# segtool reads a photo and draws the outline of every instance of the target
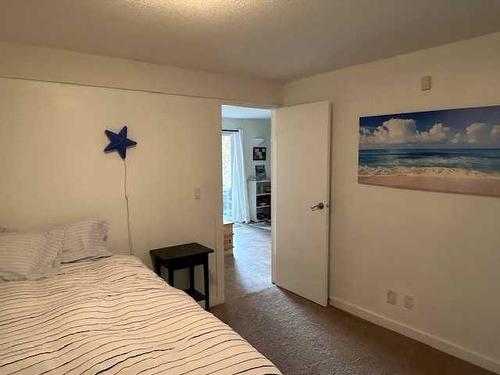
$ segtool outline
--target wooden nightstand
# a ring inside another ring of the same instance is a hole
[[[233,255],[233,222],[224,222],[224,251],[226,255]]]
[[[208,259],[208,254],[215,251],[197,243],[190,243],[181,245],[174,246],[151,250],[150,253],[154,267],[155,273],[161,277],[161,266],[167,267],[168,273],[168,284],[174,287],[174,271],[180,269],[189,268],[190,278],[189,288],[184,291],[197,301],[205,300],[205,309],[209,311],[209,282]],[[202,264],[204,276],[204,294],[197,291],[194,285],[194,267]]]

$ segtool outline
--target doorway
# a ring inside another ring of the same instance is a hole
[[[222,148],[222,167],[224,242],[225,301],[229,301],[271,287],[271,247],[272,243],[271,200],[272,183],[271,178],[271,110],[267,109],[222,105],[222,128],[221,126]]]

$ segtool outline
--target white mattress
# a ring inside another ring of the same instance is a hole
[[[229,327],[204,310],[183,292],[168,285],[134,257],[117,255],[113,257],[63,266],[60,274],[37,281],[20,281],[0,283],[0,374],[244,374],[280,374],[279,370]]]

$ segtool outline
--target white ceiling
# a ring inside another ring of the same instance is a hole
[[[270,109],[264,109],[245,107],[224,105],[222,107],[222,117],[225,118],[248,119],[270,119],[272,110]]]
[[[217,72],[282,80],[286,80],[374,60],[489,33],[500,30],[500,1],[496,0],[42,0],[0,0],[0,40],[38,45]]]

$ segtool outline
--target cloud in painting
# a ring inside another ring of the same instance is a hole
[[[382,125],[377,127],[373,132],[366,128],[361,128],[361,144],[405,144],[428,143],[445,143],[449,137],[450,129],[442,124],[438,123],[434,125],[427,131],[418,131],[415,119],[402,119],[392,118],[392,119],[385,121]]]
[[[393,118],[384,122],[372,131],[368,128],[360,127],[360,143],[363,145],[388,145],[409,144],[420,145],[429,144],[448,144],[457,146],[461,145],[466,146],[487,146],[500,147],[500,125],[494,125],[483,123],[473,123],[466,127],[462,132],[452,133],[449,128],[441,123],[436,123],[429,129],[425,131],[419,131],[415,119],[403,119]]]
[[[416,137],[417,141],[421,143],[443,143],[449,138],[450,128],[444,126],[440,123],[436,123],[428,132],[417,132]]]
[[[500,144],[500,125],[496,125],[492,127],[491,136],[493,142]]]
[[[480,145],[500,145],[500,125],[494,125],[483,123],[473,123],[467,127],[463,133],[456,133],[450,141],[450,143],[457,144]]]

